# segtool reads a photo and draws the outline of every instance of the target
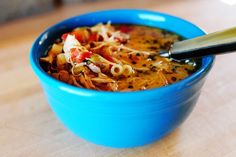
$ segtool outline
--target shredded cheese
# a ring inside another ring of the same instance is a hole
[[[76,39],[74,35],[68,35],[64,43],[63,49],[65,54],[66,61],[69,63],[70,63],[71,53],[71,49],[74,48],[79,48],[77,47],[81,46],[80,42]]]

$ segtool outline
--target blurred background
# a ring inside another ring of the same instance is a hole
[[[96,146],[79,139],[65,129],[50,110],[38,81],[32,71],[29,61],[29,54],[32,44],[39,35],[47,28],[64,19],[81,14],[99,10],[119,8],[138,8],[161,12],[177,16],[185,19],[195,24],[203,29],[208,33],[236,26],[236,0],[124,0],[0,0],[0,108],[0,157],[71,157],[80,156],[93,157],[97,156],[104,157],[120,157],[124,156],[137,157],[236,157],[236,80],[235,82],[236,74],[236,53],[216,57],[216,61],[210,74],[207,79],[203,89],[202,94],[194,111],[186,122],[174,132],[164,139],[154,144],[139,148],[131,149],[112,149]]]
[[[100,1],[102,0],[1,0],[0,3],[0,24],[2,23],[16,19],[38,14],[46,12],[51,11],[64,5],[72,5],[76,3],[83,4],[89,2]]]
[[[195,6],[196,3],[196,7],[191,7],[191,12],[193,13],[196,11],[202,10],[203,12],[208,11],[206,17],[202,17],[201,20],[210,17],[206,20],[218,20],[217,15],[213,16],[213,12],[208,12],[211,11],[218,11],[223,14],[227,9],[227,7],[236,5],[236,0],[201,0],[197,3],[196,0],[174,0],[168,3],[164,0],[151,0],[147,1],[143,0],[127,1],[121,0],[117,1],[101,0],[0,0],[0,25],[18,19],[22,19],[36,15],[40,15],[49,13],[55,11],[59,13],[63,12],[66,13],[70,12],[63,18],[73,16],[78,14],[72,14],[78,12],[78,13],[103,9],[122,8],[146,8],[151,9],[162,8],[162,6],[166,6],[166,7],[170,8],[169,12],[180,12],[184,13],[185,10],[190,11],[190,8],[186,8],[183,10],[179,10],[181,6],[190,6],[188,5]],[[76,10],[66,9],[66,11],[59,8],[65,8],[68,6],[76,6],[78,7],[86,5],[88,10]],[[203,6],[211,3],[215,3],[211,6],[207,6],[209,7]],[[189,16],[188,14],[183,14],[185,18]],[[59,21],[63,17],[57,17]],[[101,6],[99,3],[93,3],[101,1]],[[229,19],[229,14],[225,17]],[[94,5],[97,9],[93,8]],[[109,2],[112,5],[108,5]],[[201,5],[203,7],[197,7]],[[95,6],[94,4],[99,4]],[[204,8],[208,8],[207,10]],[[219,21],[214,21],[217,22]]]

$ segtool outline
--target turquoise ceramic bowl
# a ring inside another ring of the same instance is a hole
[[[113,23],[136,24],[162,28],[176,33],[186,38],[191,38],[205,34],[200,28],[189,22],[179,18],[165,14],[156,12],[141,10],[107,10],[80,15],[61,22],[49,28],[39,36],[34,43],[30,53],[30,59],[31,65],[42,86],[50,106],[60,121],[70,130],[80,137],[97,144],[113,147],[125,148],[130,147],[140,146],[154,142],[158,140],[172,131],[182,123],[186,119],[193,109],[199,96],[207,74],[210,70],[214,59],[212,56],[202,58],[202,64],[199,70],[190,76],[174,84],[159,88],[142,91],[128,92],[112,92],[98,91],[80,88],[69,85],[59,81],[47,75],[39,65],[39,59],[56,38],[78,26],[89,26],[94,25],[100,22],[105,22],[110,21]]]

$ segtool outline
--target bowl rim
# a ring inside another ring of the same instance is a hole
[[[215,56],[210,56],[204,57],[202,58],[202,62],[204,59],[206,63],[200,67],[197,71],[192,74],[184,79],[169,85],[160,87],[143,90],[133,91],[126,91],[128,92],[120,91],[101,91],[84,88],[77,87],[63,82],[56,79],[55,79],[47,74],[40,66],[37,62],[37,57],[35,57],[37,51],[35,51],[38,46],[38,44],[41,40],[44,35],[51,30],[58,27],[63,24],[67,23],[69,21],[79,17],[89,15],[103,13],[114,13],[123,12],[142,13],[156,15],[164,17],[172,18],[173,19],[177,19],[185,23],[194,28],[199,30],[202,34],[206,34],[206,32],[193,23],[179,17],[160,12],[140,9],[113,9],[109,10],[103,10],[92,12],[82,14],[65,19],[47,28],[44,32],[40,34],[34,42],[30,50],[30,63],[33,70],[36,74],[40,81],[43,80],[43,82],[47,82],[49,84],[53,84],[57,87],[64,91],[66,91],[73,94],[87,96],[97,95],[100,96],[112,96],[110,95],[122,96],[127,95],[132,96],[132,95],[136,96],[146,94],[144,95],[154,94],[154,93],[173,88],[179,88],[180,86],[184,86],[188,83],[203,77],[209,72],[213,64]]]

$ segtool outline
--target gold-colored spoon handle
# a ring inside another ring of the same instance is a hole
[[[210,55],[222,54],[232,52],[236,50],[236,27],[233,28],[205,35],[191,39],[177,42],[173,44],[169,52],[168,51],[168,56],[175,59],[185,59],[189,58],[200,57]]]

